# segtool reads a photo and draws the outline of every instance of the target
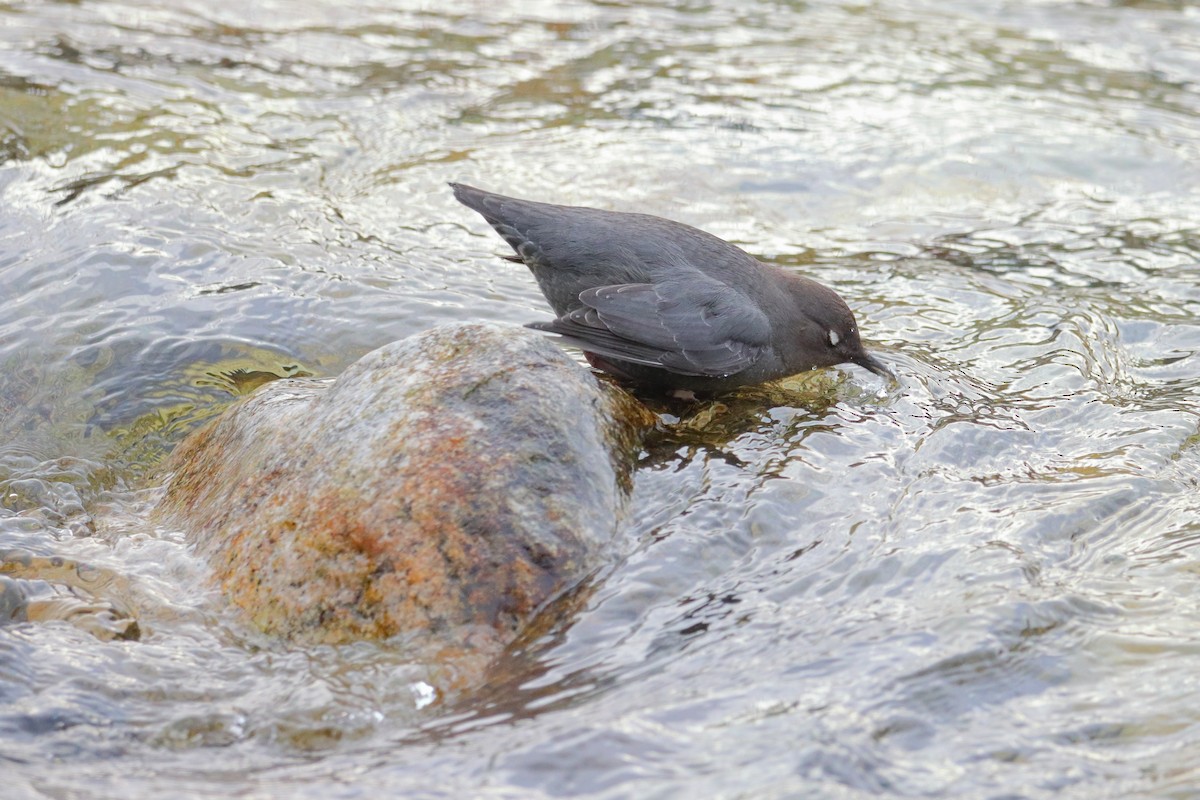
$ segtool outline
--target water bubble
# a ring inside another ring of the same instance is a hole
[[[437,692],[435,688],[428,683],[421,681],[417,681],[409,686],[414,698],[415,708],[419,710],[429,706],[437,699]]]

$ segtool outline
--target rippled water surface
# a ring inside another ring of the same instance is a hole
[[[1200,6],[1167,0],[875,2],[264,2],[30,2],[0,2],[0,548],[0,755],[5,797],[1048,797],[1200,797]],[[577,617],[478,692],[433,703],[422,671],[397,645],[291,648],[250,633],[214,596],[179,533],[143,521],[159,485],[153,468],[170,445],[233,398],[278,375],[334,375],[370,349],[448,320],[533,321],[547,312],[525,269],[493,258],[505,245],[449,195],[448,179],[543,200],[653,213],[694,224],[837,288],[856,311],[865,335],[900,377],[891,389],[857,368],[828,371],[818,395],[708,415],[646,453],[616,562]]]

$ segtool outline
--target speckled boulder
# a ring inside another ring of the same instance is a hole
[[[628,489],[633,458],[652,415],[622,391],[597,379],[541,336],[521,328],[462,323],[434,329],[367,354],[335,381],[283,380],[266,385],[180,444],[168,462],[173,474],[156,514],[162,523],[181,528],[213,566],[223,592],[264,631],[303,640],[329,642],[430,632],[449,642],[481,631],[501,642],[510,640],[540,607],[580,581],[606,558]]]

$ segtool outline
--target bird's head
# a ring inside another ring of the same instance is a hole
[[[802,283],[797,285],[794,297],[803,322],[793,331],[796,338],[787,357],[798,367],[797,371],[837,365],[844,363],[853,363],[885,378],[894,379],[894,374],[877,358],[864,349],[853,313],[840,296],[828,288],[807,279],[799,278]]]

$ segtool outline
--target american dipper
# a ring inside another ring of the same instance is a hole
[[[528,323],[528,327],[556,334],[565,342],[581,348],[593,366],[641,388],[712,393],[792,375],[799,372],[849,362],[890,378],[890,370],[863,349],[852,311],[836,293],[814,281],[756,259],[734,245],[690,226],[654,216],[526,201],[451,182],[456,199],[480,214],[518,254],[504,258],[527,265],[558,318],[552,321]]]

